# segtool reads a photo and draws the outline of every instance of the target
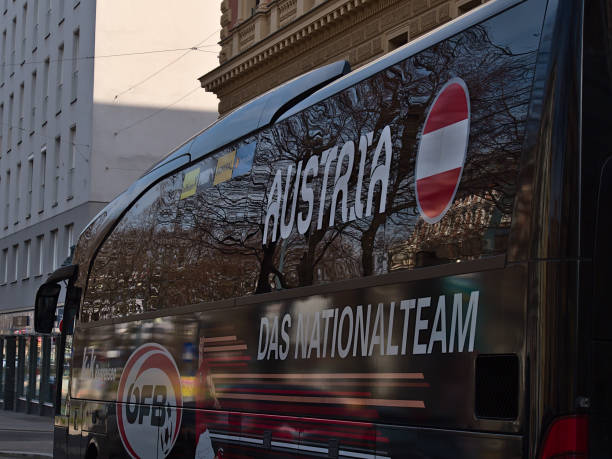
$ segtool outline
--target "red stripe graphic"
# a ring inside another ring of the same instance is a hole
[[[428,217],[433,218],[439,215],[445,209],[452,197],[462,168],[460,167],[437,174],[426,177],[416,181],[419,202],[421,209]]]
[[[443,93],[444,97],[439,97],[431,111],[423,131],[423,135],[447,126],[454,123],[464,120],[468,117],[468,109],[466,95],[461,85],[457,83],[454,83],[445,88]]]
[[[251,393],[276,394],[285,394],[308,395],[323,395],[336,396],[359,397],[370,397],[372,393],[368,392],[340,391],[327,391],[307,390],[285,389],[269,389],[247,388],[229,388],[225,389],[217,389],[218,394],[237,392]]]

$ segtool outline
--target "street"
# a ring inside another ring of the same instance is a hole
[[[53,439],[53,419],[50,417],[44,417],[30,414],[18,413],[11,411],[0,411],[0,458],[43,458],[52,457]]]

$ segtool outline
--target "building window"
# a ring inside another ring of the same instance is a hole
[[[50,59],[51,58],[47,57],[44,62],[43,80],[43,84],[42,88],[43,92],[42,97],[43,104],[42,111],[42,123],[43,127],[46,124],[48,115],[48,93],[50,78],[49,80],[50,66]]]
[[[22,37],[21,50],[21,59],[22,65],[25,61],[26,51],[26,42],[27,20],[27,13],[28,7],[26,2],[23,6],[22,13],[22,22],[21,26],[22,28],[21,33]]]
[[[26,214],[25,218],[28,219],[31,217],[32,200],[33,190],[34,161],[33,154],[32,153],[28,158],[27,175],[27,181],[26,210]]]
[[[5,186],[5,199],[4,222],[4,229],[8,229],[9,220],[10,200],[10,185],[11,171],[7,169],[6,173]]]
[[[7,32],[5,29],[2,34],[2,66],[0,70],[0,79],[2,84],[4,84],[5,77],[6,59]]]
[[[24,278],[29,278],[31,274],[31,265],[30,261],[31,251],[31,240],[26,240],[24,244],[24,268],[25,266]]]
[[[65,18],[65,0],[58,0],[58,25],[62,24],[64,22]]]
[[[43,145],[41,149],[40,164],[40,169],[39,173],[41,182],[40,183],[39,208],[39,213],[44,212],[45,198],[45,193],[46,175],[47,171],[46,170],[46,156],[47,150],[46,145]]]
[[[58,230],[56,229],[50,232],[51,240],[51,251],[52,271],[54,271],[58,266],[58,260],[59,256],[58,249]]]
[[[12,92],[9,97],[8,118],[7,122],[8,126],[7,145],[7,152],[11,151],[12,147],[13,115],[14,94]]]
[[[402,46],[408,42],[408,30],[403,32],[395,35],[393,38],[389,39],[388,44],[388,51],[391,51],[396,49]]]
[[[53,194],[53,201],[52,206],[57,206],[58,202],[59,188],[60,172],[61,156],[61,136],[57,136],[55,139],[54,164],[54,171]]]
[[[77,100],[78,92],[78,62],[79,44],[80,32],[78,28],[73,34],[72,64],[72,70],[71,79],[72,77],[71,86],[71,104]]]
[[[4,121],[4,105],[0,103],[0,157],[2,156],[3,148],[3,141]]]
[[[0,276],[2,280],[2,284],[6,284],[8,280],[8,265],[9,259],[8,252],[8,248],[4,248],[2,252],[2,263],[1,267],[2,271],[0,274]]]
[[[481,4],[481,0],[468,0],[468,1],[463,3],[463,4],[458,5],[458,14],[460,15],[465,13],[475,8]]]
[[[19,277],[19,245],[17,244],[16,243],[13,247],[12,261],[14,270],[13,271],[13,276],[12,280],[17,281]]]
[[[33,0],[32,22],[34,23],[32,38],[32,47],[34,53],[38,45],[39,22],[39,0]]]
[[[57,84],[56,97],[56,117],[61,111],[62,104],[63,84],[63,64],[64,50],[64,46],[62,43],[58,48],[57,72],[57,76],[56,80]]]
[[[49,37],[50,36],[50,32],[51,14],[52,13],[51,8],[51,0],[46,0],[46,13],[44,25],[44,37],[45,39]]]
[[[32,135],[35,131],[36,105],[36,101],[37,103],[36,97],[37,75],[37,71],[33,71],[31,75],[31,86],[30,103],[31,107],[30,114],[30,135]]]
[[[65,231],[64,229],[65,237],[66,257],[70,257],[72,253],[72,248],[74,244],[74,224],[70,224],[65,226]]]
[[[37,275],[42,275],[44,272],[44,235],[38,235],[37,238],[37,249],[36,261],[35,265],[37,269]]]
[[[17,19],[15,16],[12,21],[11,30],[11,42],[10,71],[10,76],[14,75],[15,69],[15,63],[16,43],[17,23]]]
[[[67,178],[67,200],[73,199],[74,193],[74,179],[76,164],[76,126],[72,126],[70,129],[70,133],[68,149],[69,153],[68,163]]]
[[[17,138],[17,145],[21,144],[23,139],[24,123],[24,83],[22,82],[19,89],[19,107],[18,105],[19,110],[18,114],[19,118],[18,117]]]
[[[20,199],[20,188],[21,182],[20,184],[21,174],[21,162],[17,163],[15,181],[15,190],[14,221],[15,225],[19,223]]]

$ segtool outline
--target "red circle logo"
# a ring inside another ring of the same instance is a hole
[[[165,347],[155,343],[147,343],[137,348],[130,356],[121,375],[117,395],[117,423],[122,443],[132,458],[137,459],[154,457],[164,459],[171,451],[179,434],[182,417],[182,398],[180,374],[172,356]]]
[[[431,224],[438,222],[446,213],[452,204],[460,182],[467,152],[470,123],[470,104],[468,88],[463,80],[459,78],[453,78],[446,83],[438,93],[427,115],[421,137],[416,161],[415,182],[417,203],[422,219]]]

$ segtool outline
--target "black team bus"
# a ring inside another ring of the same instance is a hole
[[[110,203],[80,235],[72,265],[59,268],[39,290],[36,301],[36,329],[45,334],[53,325],[58,295],[66,296],[57,392],[54,450],[57,457],[193,458],[302,457],[355,458],[612,458],[612,306],[605,290],[611,273],[612,187],[612,2],[601,0],[494,0],[352,73],[343,61],[310,72],[242,106],[181,146]]]

